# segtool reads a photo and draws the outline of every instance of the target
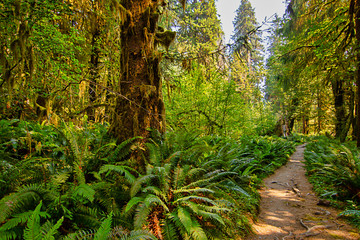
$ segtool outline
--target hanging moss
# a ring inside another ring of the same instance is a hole
[[[162,32],[157,32],[155,38],[156,43],[159,44],[164,47],[165,47],[167,51],[171,44],[174,40],[176,36],[176,32],[175,32],[169,30]]]

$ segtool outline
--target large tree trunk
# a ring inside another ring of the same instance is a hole
[[[360,147],[360,118],[358,112],[359,114],[360,106],[360,48],[360,0],[355,0],[355,28],[356,32],[357,60],[357,72],[356,76],[357,96],[357,105],[356,109],[358,110],[356,112],[357,116],[356,115],[357,122],[356,132],[357,142],[357,147]]]
[[[341,142],[344,142],[347,135],[347,131],[345,131],[347,123],[347,119],[348,119],[346,112],[345,99],[345,92],[343,84],[344,83],[340,80],[336,80],[332,82],[332,88],[334,96],[335,114],[336,119],[335,126],[335,137],[339,139],[340,139]]]
[[[160,77],[159,66],[161,55],[156,49],[157,42],[159,41],[159,33],[156,33],[159,15],[157,7],[164,1],[144,0],[123,0],[122,5],[127,11],[127,16],[121,27],[121,75],[119,85],[119,93],[116,100],[116,104],[111,126],[109,132],[116,136],[120,142],[139,135],[145,139],[149,137],[150,129],[154,129],[164,133],[165,129],[165,111],[162,94],[162,85]],[[144,142],[144,139],[139,142]]]

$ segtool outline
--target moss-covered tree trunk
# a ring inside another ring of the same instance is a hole
[[[161,132],[165,132],[165,111],[162,94],[162,85],[160,77],[159,66],[161,58],[161,54],[156,50],[160,35],[157,31],[157,26],[159,15],[159,8],[163,1],[157,0],[123,0],[122,5],[126,11],[127,19],[123,22],[121,32],[121,75],[119,83],[118,95],[116,101],[116,105],[112,120],[110,132],[117,137],[119,141],[123,141],[132,137],[139,136],[146,138],[149,136],[149,129],[155,129]]]
[[[357,87],[356,100],[357,101],[356,108],[356,113],[357,125],[355,129],[353,130],[356,130],[357,143],[357,147],[360,148],[360,117],[359,113],[360,109],[360,0],[355,0],[355,30],[356,32],[357,60],[356,83]]]

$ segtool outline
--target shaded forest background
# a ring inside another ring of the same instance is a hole
[[[360,0],[344,0],[288,0],[286,15],[273,17],[261,24],[256,20],[254,10],[248,0],[241,0],[234,21],[234,30],[230,43],[225,43],[214,0],[120,0],[67,1],[5,0],[0,3],[0,74],[1,172],[0,230],[6,238],[44,239],[88,236],[99,239],[141,235],[145,239],[207,239],[211,237],[223,239],[246,235],[250,230],[247,219],[256,214],[257,190],[261,179],[283,164],[294,149],[294,143],[283,139],[303,141],[299,133],[307,135],[325,135],[341,142],[355,139],[360,146],[360,89]],[[360,187],[357,183],[344,186],[357,197]],[[261,30],[265,28],[271,36],[264,40]],[[352,169],[353,183],[357,181],[356,169]]]

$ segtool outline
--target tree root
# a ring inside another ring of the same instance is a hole
[[[295,236],[294,235],[291,231],[290,234],[283,237],[282,240],[285,240],[289,237]]]
[[[319,230],[324,229],[328,229],[335,226],[331,225],[316,225],[312,227],[308,227],[307,224],[306,226],[302,219],[300,219],[300,223],[307,231],[304,233],[299,234],[302,235],[305,237],[315,236],[321,234],[319,233],[318,233],[313,232]]]

